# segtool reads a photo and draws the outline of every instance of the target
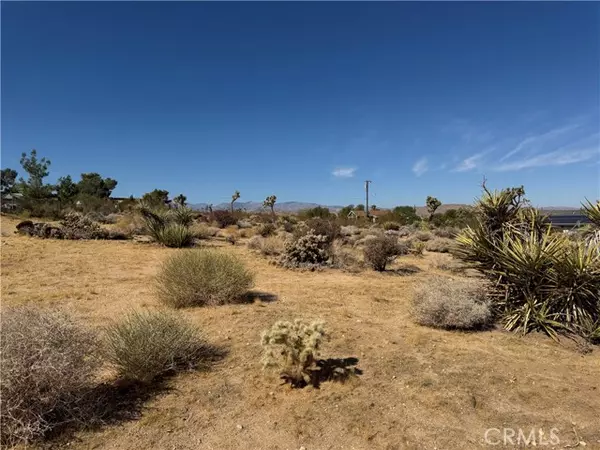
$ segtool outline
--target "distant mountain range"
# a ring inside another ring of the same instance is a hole
[[[316,203],[292,201],[287,202],[275,203],[274,211],[291,213],[316,207],[321,206],[328,208],[331,212],[336,212],[344,206],[337,205],[320,205]],[[234,209],[251,212],[263,211],[263,202],[247,201],[249,202],[234,202]],[[562,212],[560,213],[579,211],[579,208],[573,207],[557,207],[551,206],[549,207],[541,207],[540,209],[547,213],[551,213]],[[436,212],[443,213],[448,210],[469,207],[473,205],[461,204],[443,204]],[[230,203],[221,203],[212,206],[213,210],[230,210]],[[208,207],[208,203],[196,203],[187,205],[196,210],[204,210]],[[426,206],[416,206],[417,214],[424,216],[428,214]]]

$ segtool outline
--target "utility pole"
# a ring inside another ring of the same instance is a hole
[[[367,180],[365,182],[366,199],[366,203],[365,208],[366,217],[369,218],[369,184],[373,181]]]

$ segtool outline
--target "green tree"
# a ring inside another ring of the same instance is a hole
[[[355,210],[358,211],[365,211],[365,206],[362,204],[358,204],[357,206],[356,204]]]
[[[17,172],[15,170],[8,168],[1,170],[0,183],[0,192],[3,194],[7,194],[13,192],[15,185],[17,176]]]
[[[393,217],[394,215],[394,220],[402,224],[408,225],[421,221],[420,217],[416,214],[416,208],[409,206],[396,206],[392,211]]]
[[[186,206],[187,202],[187,198],[185,195],[181,194],[177,195],[179,196],[174,197],[173,202],[179,206],[183,207]]]
[[[233,195],[232,194],[231,207],[231,213],[235,212],[234,211],[234,202],[240,198],[240,193],[237,189]]]
[[[371,207],[372,212],[373,211],[377,210],[377,207],[374,203]]]
[[[81,181],[79,181],[78,186],[79,193],[100,198],[109,198],[112,192],[117,185],[117,181],[110,178],[103,178],[99,173],[81,173]]]
[[[266,198],[263,203],[263,207],[269,207],[271,210],[272,215],[275,215],[274,210],[274,206],[276,202],[277,198],[275,195],[271,195]]]
[[[350,204],[342,208],[338,211],[338,217],[343,218],[347,218],[348,214],[352,211],[354,210],[354,205]]]
[[[61,202],[69,202],[79,193],[77,184],[73,182],[70,175],[59,178],[56,187],[57,196]]]
[[[43,199],[51,196],[52,186],[43,184],[43,179],[49,175],[49,167],[52,162],[44,157],[38,160],[36,150],[32,149],[29,156],[25,153],[22,153],[20,164],[28,175],[28,180],[26,181],[22,178],[19,180],[22,193],[24,197],[32,199]]]
[[[142,202],[146,204],[151,207],[159,207],[164,206],[169,203],[169,192],[165,190],[156,189],[151,192],[147,193],[142,196]]]
[[[430,196],[428,196],[426,200],[426,204],[427,210],[429,213],[429,220],[431,221],[436,210],[442,205],[441,201],[434,197]]]

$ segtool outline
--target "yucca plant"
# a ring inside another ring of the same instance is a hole
[[[591,200],[586,199],[586,203],[582,203],[583,212],[586,216],[596,227],[600,227],[600,200],[597,200],[595,204],[590,201]]]
[[[194,221],[194,213],[192,209],[184,206],[180,206],[169,210],[172,217],[173,222],[177,224],[182,225],[188,227],[192,225]]]
[[[170,223],[160,230],[156,236],[156,240],[167,247],[178,248],[188,247],[193,245],[195,237],[195,233],[187,226],[176,223]]]
[[[167,208],[150,208],[142,203],[139,210],[148,231],[154,240],[168,247],[178,248],[191,246],[194,242],[194,233],[190,228],[193,218],[192,210],[185,207],[181,207],[171,210]]]

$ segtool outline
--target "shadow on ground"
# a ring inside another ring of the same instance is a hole
[[[261,291],[249,291],[241,298],[241,303],[252,303],[258,301],[268,303],[273,302],[278,300],[278,295],[270,293]]]

